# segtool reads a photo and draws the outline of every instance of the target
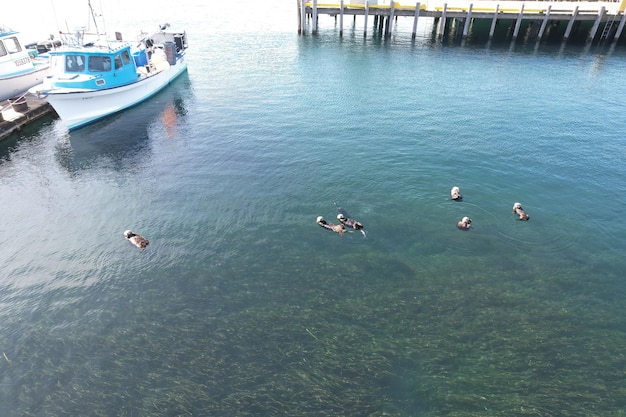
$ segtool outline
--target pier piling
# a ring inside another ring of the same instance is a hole
[[[524,12],[524,4],[522,3],[516,22],[514,30],[512,40],[516,40],[518,36],[521,24]]]
[[[413,27],[412,34],[412,39],[415,39],[416,37],[418,20],[420,12],[420,4],[418,1],[416,4],[415,11]]]
[[[499,11],[499,4],[496,6],[491,25],[489,35],[489,40],[492,40],[494,36],[495,29],[497,22]]]
[[[466,39],[468,35],[471,21],[471,17],[473,4],[470,4],[469,8],[468,9],[467,16],[466,18],[462,36],[463,39]]]
[[[622,16],[614,37],[614,43],[617,42],[617,41],[621,35],[622,32],[625,24],[626,22],[626,14],[622,14]]]
[[[587,39],[587,42],[592,42],[595,37],[597,31],[601,22],[602,18],[604,17],[605,12],[605,8],[606,7],[602,6],[599,13],[598,14],[597,18],[594,23]]]
[[[446,22],[447,18],[446,14],[447,10],[447,3],[444,3],[443,8],[441,12],[441,15],[437,31],[437,37],[438,39],[442,39],[445,31]]]
[[[579,10],[579,6],[576,6],[573,14],[572,15],[570,19],[563,38],[564,41],[567,41],[571,33],[572,28],[576,20]]]
[[[538,35],[538,40],[539,42],[542,38],[544,33],[550,17],[551,7],[553,6],[549,5],[547,9],[546,13],[541,25]]]
[[[388,19],[388,24],[387,22],[385,37],[389,36],[391,33],[391,27],[393,23],[394,17],[395,6],[395,2],[391,1],[390,9],[390,13]]]
[[[344,9],[344,2],[345,1],[341,0],[340,7],[340,37],[343,37],[343,27]]]
[[[364,37],[368,36],[367,35],[367,26],[369,11],[369,2],[366,1],[365,5],[364,16]],[[375,22],[376,24],[376,21]]]
[[[313,34],[317,34],[318,25],[317,14],[317,0],[313,0],[312,20],[313,28],[312,30]]]

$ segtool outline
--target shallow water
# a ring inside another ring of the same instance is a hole
[[[170,24],[184,24],[190,39],[189,73],[145,104],[70,134],[58,120],[47,120],[0,144],[1,242],[0,412],[3,416],[46,415],[393,415],[397,416],[618,415],[626,412],[624,378],[624,257],[626,227],[620,220],[626,190],[623,137],[626,125],[618,113],[626,91],[622,78],[626,66],[623,48],[436,43],[423,36],[411,41],[411,22],[399,23],[391,39],[363,35],[358,27],[339,39],[333,19],[321,20],[319,36],[298,36],[295,6],[288,2],[245,19],[237,11],[199,2],[170,12]],[[368,237],[352,232],[343,238],[314,224],[317,215],[335,221],[335,202],[364,224]],[[143,253],[130,246],[121,235],[128,228],[147,237],[151,243]],[[518,200],[531,216],[528,222],[517,221],[510,208]],[[463,233],[454,226],[466,214],[474,220],[472,229]],[[464,202],[449,200],[452,185],[460,186]]]

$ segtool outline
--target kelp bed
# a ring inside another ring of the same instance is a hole
[[[539,268],[523,255],[489,257],[453,256],[443,250],[423,257],[379,254],[364,244],[340,257],[330,255],[344,244],[338,239],[322,254],[303,256],[310,248],[275,247],[259,241],[268,257],[237,255],[212,264],[177,265],[170,271],[147,271],[136,279],[97,289],[50,291],[45,297],[74,301],[44,303],[24,322],[7,318],[0,366],[0,414],[4,416],[564,416],[606,416],[626,414],[626,372],[623,291],[617,290],[618,276],[598,276],[590,266],[544,262]]]

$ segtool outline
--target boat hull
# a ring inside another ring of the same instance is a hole
[[[61,90],[48,92],[46,99],[56,112],[69,130],[74,130],[136,105],[151,97],[168,85],[179,76],[187,70],[187,64],[183,55],[176,63],[160,73],[137,81],[127,85],[108,89],[83,91]]]
[[[0,77],[0,101],[6,100],[6,99],[18,96],[28,91],[32,87],[42,83],[48,74],[49,66],[46,64],[40,64],[31,71],[11,76],[4,76]]]

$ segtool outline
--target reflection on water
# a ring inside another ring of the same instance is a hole
[[[173,103],[165,108],[161,114],[160,120],[165,128],[166,132],[168,138],[173,138],[177,136],[178,132],[177,128],[180,123],[180,117],[186,115],[187,111],[184,105],[183,99],[174,99]]]
[[[61,166],[71,172],[75,172],[97,166],[107,166],[116,170],[142,163],[149,157],[151,153],[149,127],[155,123],[161,123],[170,139],[177,135],[177,129],[187,112],[185,102],[185,97],[189,96],[190,86],[187,73],[181,75],[174,83],[149,100],[125,111],[111,116],[99,122],[71,132],[67,132],[57,145],[56,157]]]

